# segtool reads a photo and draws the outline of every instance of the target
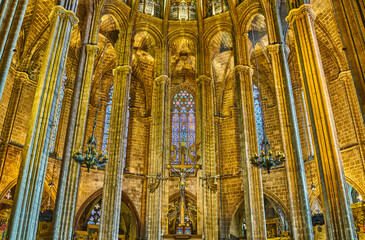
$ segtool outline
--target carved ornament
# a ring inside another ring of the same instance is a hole
[[[58,5],[57,5],[55,6],[54,6],[51,13],[49,17],[49,19],[51,22],[55,21],[56,17],[58,16],[63,19],[65,20],[69,20],[73,27],[74,26],[79,22],[79,20],[76,16],[74,12],[69,10],[64,9],[62,6]]]
[[[304,4],[297,8],[293,9],[288,13],[290,14],[286,17],[286,21],[291,25],[295,22],[294,21],[300,18],[302,18],[308,15],[311,19],[313,21],[315,21],[316,16],[310,4]]]

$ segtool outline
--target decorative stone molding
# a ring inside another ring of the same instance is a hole
[[[99,50],[99,46],[98,45],[90,44],[86,44],[86,50],[87,52],[92,54],[95,55],[97,54]]]
[[[117,66],[114,70],[113,68],[113,73],[114,77],[118,72],[124,73],[122,72],[126,72],[126,74],[131,74],[132,72],[132,67],[128,65],[121,65],[123,66]]]
[[[64,9],[62,6],[58,5],[54,6],[50,15],[49,18],[49,19],[52,23],[56,18],[58,16],[63,19],[65,20],[69,20],[71,22],[72,26],[75,26],[79,21],[79,20],[76,16],[74,12],[69,10]]]
[[[309,4],[304,4],[297,8],[293,9],[288,13],[290,14],[286,17],[286,21],[291,25],[295,22],[294,21],[307,15],[311,18],[312,21],[315,21],[316,17],[311,5]]]
[[[33,83],[33,82],[30,78],[28,73],[23,71],[21,71],[14,69],[16,72],[16,73],[19,77],[19,79],[18,80],[22,82],[20,83]]]
[[[211,78],[205,75],[200,75],[196,80],[198,86],[200,86],[201,84],[205,84],[203,85],[210,83],[211,83]]]
[[[170,81],[169,77],[166,75],[161,75],[157,77],[153,80],[156,81],[157,84],[160,85],[162,84],[169,85]]]
[[[347,70],[340,72],[338,78],[339,79],[347,78],[352,79],[352,75],[351,70]]]
[[[234,67],[234,71],[236,74],[241,73],[245,73],[249,72],[251,77],[254,73],[254,69],[249,66],[241,65],[237,65]]]

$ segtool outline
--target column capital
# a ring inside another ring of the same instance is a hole
[[[85,45],[87,53],[90,53],[95,55],[97,54],[99,50],[99,46],[95,44],[87,44]]]
[[[131,74],[132,70],[132,67],[128,65],[120,65],[122,66],[117,66],[117,67],[113,69],[113,75],[116,76],[116,74],[121,73]]]
[[[198,86],[202,84],[205,84],[210,83],[212,79],[209,77],[205,75],[200,75],[196,80]]]
[[[157,77],[153,80],[159,85],[163,84],[165,85],[169,85],[170,81],[170,78],[166,75],[161,75]]]
[[[286,21],[289,22],[290,25],[292,25],[295,20],[303,17],[307,15],[311,18],[312,21],[314,21],[316,17],[316,16],[312,8],[311,4],[304,4],[297,8],[293,9],[288,13],[290,14],[286,17]]]
[[[265,50],[269,52],[269,54],[271,54],[278,53],[280,49],[280,46],[283,44],[277,43],[272,43],[274,44],[270,44],[266,46]]]
[[[50,22],[53,22],[56,18],[58,16],[63,19],[68,20],[69,20],[73,27],[74,26],[79,22],[79,19],[78,19],[73,11],[67,10],[61,6],[59,5],[55,5],[57,6],[54,6],[49,17]]]
[[[252,76],[254,72],[254,69],[249,66],[243,65],[237,65],[234,67],[234,71],[236,74],[241,73],[245,73],[249,72],[250,74],[250,76]]]

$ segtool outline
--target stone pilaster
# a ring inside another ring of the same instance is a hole
[[[6,79],[8,74],[14,52],[23,20],[26,11],[28,0],[17,0],[7,1],[5,0],[0,2],[1,7],[0,14],[0,71],[0,99],[1,101],[3,91],[5,86]]]
[[[114,240],[118,240],[121,200],[122,192],[123,168],[124,154],[125,148],[124,148],[126,125],[126,116],[129,99],[130,81],[131,72],[132,68],[128,65],[123,65],[115,68],[113,72],[115,77],[114,84],[110,130],[110,141],[108,145],[108,162],[106,166],[103,191],[102,204],[102,212],[99,239],[102,240],[107,239]]]
[[[365,5],[360,3],[362,1],[354,0],[332,0],[333,8],[344,45],[344,49],[346,53],[355,86],[356,87],[357,95],[363,117],[363,122],[365,122],[365,51],[364,53],[365,45],[365,24],[363,15],[365,11]]]
[[[14,125],[14,122],[16,115],[23,87],[29,79],[28,75],[24,72],[16,72],[15,78],[10,98],[7,110],[5,114],[4,124],[1,131],[0,140],[0,173],[3,173],[3,168],[5,164],[8,146],[11,139],[12,130]],[[0,178],[1,180],[1,175]]]
[[[8,233],[8,239],[14,240],[29,239],[34,239],[36,235],[37,226],[46,171],[47,168],[49,143],[57,98],[66,58],[72,30],[74,25],[79,21],[74,13],[77,7],[78,1],[67,1],[63,4],[73,10],[67,10],[62,6],[58,5],[54,7],[50,15],[50,33],[42,64],[31,115],[26,140],[24,146],[15,197]]]
[[[346,193],[346,183],[341,156],[331,104],[317,40],[316,39],[314,25],[315,16],[310,4],[304,4],[299,7],[291,10],[287,19],[293,30],[301,77],[307,105],[309,110],[319,175],[321,182],[321,187],[325,208],[325,218],[327,229],[327,238],[335,240],[349,240],[355,239],[355,231],[352,214],[348,197]]]
[[[266,239],[266,232],[264,208],[262,182],[260,169],[252,166],[251,165],[249,160],[258,149],[256,138],[253,97],[252,82],[253,69],[249,66],[237,65],[234,70],[235,70],[237,85],[238,96],[239,116],[240,144],[243,174],[245,207],[245,213],[247,225],[247,239],[252,240]]]
[[[280,124],[280,129],[284,151],[286,158],[285,167],[288,187],[289,200],[291,216],[292,233],[293,239],[305,239],[312,240],[314,239],[308,195],[304,164],[299,133],[295,109],[294,100],[289,71],[287,61],[285,55],[285,50],[283,44],[273,44],[266,47],[271,56],[272,68],[279,114]]]
[[[66,148],[67,150],[63,159],[57,195],[57,199],[55,209],[55,214],[53,228],[53,239],[71,239],[72,235],[72,230],[74,219],[78,190],[80,171],[80,164],[72,159],[72,154],[82,149],[84,140],[89,104],[91,85],[93,74],[95,56],[99,48],[97,45],[92,45],[88,44],[86,47],[86,54],[85,65],[79,65],[83,69],[83,73],[80,94],[78,100],[74,99],[74,104],[78,106],[73,106],[73,110],[71,120],[75,125],[73,130],[73,134],[69,134],[68,136],[72,142],[71,148]]]
[[[197,93],[197,103],[198,107],[197,116],[200,126],[200,138],[196,140],[200,144],[202,164],[202,170],[199,176],[207,174],[216,175],[217,164],[216,163],[215,140],[214,113],[213,88],[212,79],[204,75],[200,75],[197,81],[198,90]],[[202,218],[203,224],[203,231],[204,239],[214,240],[218,240],[218,194],[209,189],[205,184],[201,190],[202,195],[198,197],[203,198],[203,209],[197,210],[203,214]]]
[[[160,75],[159,77],[155,78],[153,87],[152,110],[151,146],[151,155],[148,170],[149,175],[154,175],[161,173],[163,177],[168,177],[168,170],[165,165],[168,163],[167,152],[169,141],[167,131],[169,124],[170,113],[169,110],[169,87],[170,79],[165,75]],[[163,234],[167,234],[167,215],[168,193],[168,185],[162,180],[159,186],[153,193],[148,193],[147,231],[147,238],[150,240],[160,240]],[[163,222],[166,223],[164,226]]]

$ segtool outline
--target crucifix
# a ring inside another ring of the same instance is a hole
[[[185,212],[186,206],[185,195],[186,179],[194,169],[198,169],[197,164],[200,158],[197,154],[193,155],[194,149],[198,151],[199,144],[195,148],[195,143],[191,146],[187,147],[182,143],[180,143],[180,147],[172,146],[171,149],[172,154],[170,158],[170,161],[167,165],[168,168],[172,168],[179,176],[180,180],[179,179],[180,201],[180,225],[183,226],[185,225]],[[176,159],[179,155],[180,164],[172,164]],[[185,164],[189,162],[189,158],[192,164]]]

